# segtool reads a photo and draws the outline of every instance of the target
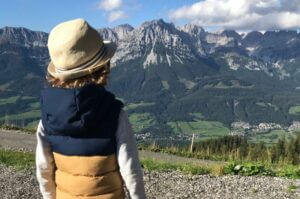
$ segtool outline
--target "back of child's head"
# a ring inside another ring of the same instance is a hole
[[[82,77],[77,78],[68,80],[62,80],[58,78],[53,77],[50,73],[47,73],[46,78],[47,82],[51,87],[64,88],[79,88],[89,84],[95,84],[100,86],[104,86],[107,84],[107,80],[110,72],[110,62],[109,62],[97,71]]]
[[[59,24],[52,29],[49,35],[48,42],[48,48],[51,60],[48,66],[46,78],[48,83],[51,87],[66,88],[79,88],[89,84],[94,84],[104,86],[107,84],[107,80],[110,70],[110,61],[116,50],[116,45],[112,42],[108,41],[104,41],[97,31],[97,30],[92,27],[83,19],[76,19],[68,21]]]

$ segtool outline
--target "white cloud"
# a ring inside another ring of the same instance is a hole
[[[110,11],[118,9],[122,6],[122,0],[101,0],[98,6],[99,9],[104,9],[102,10]]]
[[[123,0],[101,0],[98,5],[98,8],[102,10],[106,11],[107,17],[108,15],[107,21],[111,23],[118,20],[123,19],[128,17],[127,15],[122,9]]]
[[[175,20],[186,19],[203,26],[218,26],[229,29],[246,30],[259,30],[282,29],[300,29],[300,0],[203,0],[205,1],[200,1],[189,6],[184,6],[170,12],[169,15],[170,19]]]
[[[127,18],[127,16],[124,11],[120,10],[116,10],[118,11],[113,11],[109,13],[108,21],[111,22],[112,22],[122,19]]]

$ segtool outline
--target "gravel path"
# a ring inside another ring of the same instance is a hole
[[[208,175],[197,175],[195,176],[183,175],[177,172],[162,173],[152,172],[145,172],[144,176],[148,198],[155,199],[177,198],[184,199],[196,198],[214,199],[272,199],[300,199],[300,180],[292,180],[280,178],[264,177],[260,177],[256,176],[252,177],[238,176],[226,176],[216,177]],[[293,192],[288,191],[288,187],[291,183],[299,188]]]
[[[5,148],[21,150],[20,149],[27,151],[32,151],[35,149],[36,143],[36,138],[34,134],[24,133],[19,131],[15,131],[7,130],[0,129],[0,147]]]
[[[175,198],[182,199],[186,198],[189,199],[200,198],[211,199],[274,199],[300,199],[300,180],[294,180],[282,178],[266,177],[260,177],[256,176],[252,177],[238,176],[226,176],[216,177],[208,175],[200,175],[196,176],[184,175],[176,171],[162,173],[154,172],[144,171],[144,178],[146,191],[149,199],[171,199]],[[34,169],[23,171],[16,171],[14,168],[5,166],[0,164],[0,199],[36,199],[41,198],[39,191]],[[36,144],[35,136],[18,132],[0,130],[0,147],[20,150],[33,151]],[[214,163],[214,161],[207,161],[185,158],[164,154],[159,154],[150,152],[140,151],[140,157],[150,157],[158,160],[163,159],[172,162],[177,161],[203,165],[205,163],[209,165]],[[290,184],[298,187],[292,191],[289,190]]]
[[[293,180],[281,178],[261,177],[226,176],[216,177],[208,175],[201,175],[197,176],[183,175],[177,172],[168,172],[162,173],[145,171],[144,174],[145,188],[149,199],[195,199],[203,198],[208,199],[278,199],[300,199],[300,180]],[[36,199],[41,198],[35,176],[34,169],[25,171],[17,171],[13,168],[0,165],[0,199]],[[298,186],[298,188],[292,192],[288,191],[288,187],[291,183],[296,186]]]

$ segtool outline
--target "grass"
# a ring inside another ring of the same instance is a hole
[[[249,176],[252,175],[258,175],[273,176],[286,177],[294,179],[300,179],[300,167],[298,166],[277,165],[275,168],[274,165],[264,165],[259,163],[239,162],[233,162],[225,164],[221,162],[216,162],[213,164],[200,164],[180,163],[168,162],[161,160],[157,160],[152,158],[142,157],[141,160],[142,167],[150,171],[166,172],[169,171],[177,171],[181,172],[185,174],[197,175],[210,174],[215,176],[219,176],[227,174],[236,174]],[[12,166],[19,170],[25,169],[29,169],[34,168],[35,164],[35,157],[34,153],[30,152],[24,152],[8,150],[4,149],[0,149],[0,164],[3,164],[7,166]],[[292,191],[298,188],[292,184],[288,186],[288,190]]]
[[[231,131],[221,123],[220,122],[212,121],[206,121],[198,119],[193,120],[195,121],[189,122],[184,121],[170,122],[166,123],[173,129],[176,134],[193,134],[198,135],[199,139],[200,140],[204,140],[212,138],[216,138],[222,136],[228,135]],[[199,113],[194,116],[201,117]]]
[[[292,183],[290,183],[287,188],[287,191],[290,193],[296,192],[295,191],[298,187]]]
[[[246,89],[250,89],[254,87],[253,85],[245,86],[241,85],[239,81],[235,80],[231,80],[230,83],[232,85],[227,85],[222,81],[221,81],[216,84],[208,84],[203,87],[206,88],[210,88],[225,89],[239,88]]]
[[[167,81],[161,81],[162,85],[164,89],[169,90],[170,87]]]
[[[250,175],[261,175],[270,176],[285,177],[293,179],[300,179],[300,165],[293,165],[286,163],[282,162],[278,164],[259,161],[233,160],[235,161],[229,160],[225,161],[223,156],[219,155],[212,155],[207,156],[206,152],[190,152],[189,148],[169,147],[160,147],[154,144],[148,146],[146,145],[140,145],[139,149],[147,151],[153,151],[151,152],[170,154],[182,157],[199,159],[204,160],[211,160],[215,162],[209,165],[209,170],[212,175],[219,176],[225,174],[237,174],[249,176]],[[199,161],[202,163],[200,165],[189,162],[191,164],[195,166],[199,166],[203,167],[203,162]],[[178,161],[172,159],[172,163],[178,163]],[[147,157],[141,157],[145,159]],[[206,163],[206,167],[208,166]]]
[[[278,111],[279,110],[278,106],[274,105],[270,103],[261,102],[257,102],[256,105],[267,108],[270,107],[274,108],[275,111]]]
[[[30,110],[30,111],[14,114],[9,115],[1,117],[0,116],[0,120],[4,121],[8,120],[9,121],[14,120],[18,120],[33,119],[40,118],[41,115],[40,110]]]
[[[11,125],[20,126],[27,128],[34,128],[37,126],[33,126],[37,123],[31,123],[31,121],[39,119],[41,115],[40,110],[40,103],[36,97],[30,96],[22,96],[16,95],[18,96],[14,96],[0,99],[0,105],[7,106],[5,105],[19,103],[19,101],[22,105],[22,106],[26,104],[26,108],[24,107],[23,109],[16,113],[7,113],[3,115],[0,116],[0,123],[5,125],[9,127],[2,127],[5,128],[10,128]],[[30,102],[25,101],[30,99]]]
[[[205,118],[202,113],[198,112],[193,112],[195,113],[189,113],[189,115],[196,117],[198,119],[204,119]]]
[[[252,143],[260,143],[262,141],[267,145],[271,145],[278,142],[278,140],[284,137],[287,139],[290,139],[292,136],[293,135],[283,130],[272,130],[271,132],[265,133],[261,133],[253,134],[250,136],[249,137],[249,142]]]
[[[139,107],[143,107],[152,106],[156,104],[153,102],[152,103],[148,102],[141,102],[139,103],[131,103],[126,105],[124,109],[127,111],[130,110],[135,109]]]
[[[179,163],[167,162],[160,160],[160,161],[155,159],[143,158],[141,161],[143,168],[152,171],[164,172],[171,171],[177,171],[181,172],[185,174],[197,175],[210,174],[214,176],[231,175],[235,175],[252,176],[256,175],[261,176],[286,177],[292,179],[300,179],[300,168],[296,166],[284,165],[279,166],[269,165],[265,165],[261,163],[255,162],[228,162],[224,165],[225,164],[220,162],[216,162],[210,165],[204,164],[195,164]],[[296,187],[290,186],[290,190],[298,188]]]
[[[159,153],[169,154],[181,157],[192,158],[205,160],[220,161],[224,161],[224,159],[222,156],[218,155],[213,155],[207,156],[207,153],[205,152],[200,151],[198,152],[192,152],[190,151],[190,147],[181,147],[171,146],[163,147],[154,143],[153,143],[149,145],[142,145],[144,144],[139,145],[139,149],[142,150],[154,152]]]
[[[0,101],[0,105],[2,105],[13,104],[17,102],[17,100],[21,99],[21,100],[36,99],[36,97],[29,96],[25,96],[15,95],[17,96],[13,96],[5,98],[1,98]]]
[[[293,106],[289,108],[289,114],[299,114],[300,112],[300,106]]]
[[[273,169],[276,174],[276,176],[281,177],[285,177],[295,179],[300,179],[300,165],[296,166],[292,165],[269,165],[270,168]]]
[[[207,167],[196,166],[189,164],[183,164],[185,163],[179,164],[177,162],[177,164],[161,161],[159,161],[151,159],[143,159],[145,160],[141,160],[142,167],[150,171],[157,171],[161,172],[174,171],[179,171],[185,174],[198,175],[208,174],[211,173],[210,169]]]
[[[40,120],[37,120],[33,121],[27,124],[25,128],[26,129],[33,130],[35,132],[37,128],[39,121]]]
[[[255,194],[258,193],[258,189],[256,188],[252,188],[250,189],[251,193]]]
[[[35,157],[34,153],[26,152],[11,151],[11,150],[0,149],[0,163],[5,165],[8,166],[12,166],[16,168],[18,170],[29,169],[34,167],[35,163]]]
[[[140,132],[143,129],[148,128],[156,124],[156,121],[154,117],[149,113],[133,113],[129,115],[129,118],[131,125],[132,123],[133,131],[136,133]]]
[[[21,96],[11,96],[13,97],[4,98],[0,99],[0,105],[12,104],[16,103],[16,102],[19,98]]]
[[[37,99],[37,97],[29,96],[22,96],[22,100],[35,99]]]
[[[34,102],[29,104],[30,108],[35,109],[40,109],[40,102]]]
[[[20,131],[30,133],[35,133],[36,131],[37,126],[32,126],[32,128],[30,127],[23,127],[25,128],[21,127],[12,125],[0,125],[0,129],[11,130]]]
[[[235,161],[227,164],[224,169],[224,174],[235,174],[249,176],[258,175],[263,176],[284,177],[292,179],[300,179],[300,167],[299,165],[295,166],[296,165],[278,164],[270,164],[258,162],[237,161]]]

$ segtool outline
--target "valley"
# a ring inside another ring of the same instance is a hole
[[[112,67],[109,82],[107,89],[113,92],[125,105],[124,109],[129,113],[134,132],[141,139],[156,139],[189,140],[194,133],[197,140],[204,140],[226,135],[243,135],[249,137],[250,141],[257,143],[261,141],[271,144],[283,136],[288,137],[300,130],[300,75],[300,34],[295,31],[268,31],[264,33],[255,31],[241,34],[232,30],[225,30],[217,32],[208,32],[201,27],[193,24],[189,24],[179,27],[161,20],[153,20],[144,23],[138,27],[134,28],[127,24],[111,28],[103,28],[98,30],[104,39],[111,40],[117,43],[118,49],[112,61]],[[0,125],[13,125],[29,128],[35,128],[40,117],[39,104],[39,92],[46,85],[44,77],[49,57],[47,49],[47,43],[48,33],[34,31],[24,28],[5,27],[0,29],[0,92]]]

